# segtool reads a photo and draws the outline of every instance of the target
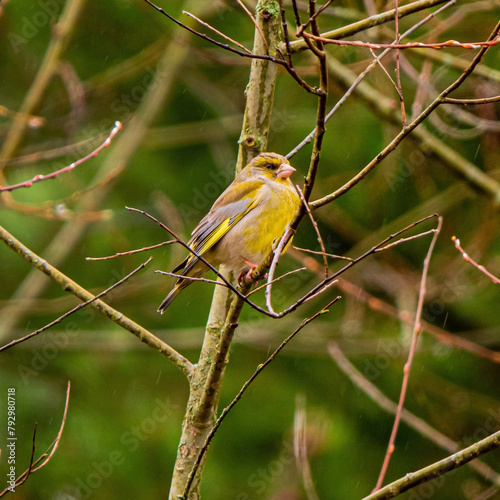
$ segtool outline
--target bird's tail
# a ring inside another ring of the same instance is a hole
[[[157,311],[163,314],[168,307],[182,290],[192,282],[189,280],[183,280],[179,281],[161,303]]]

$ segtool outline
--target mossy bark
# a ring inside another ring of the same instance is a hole
[[[182,496],[195,461],[216,419],[222,381],[229,354],[229,349],[237,324],[237,320],[243,304],[233,300],[233,294],[224,287],[216,287],[198,364],[196,365],[190,384],[190,392],[174,469],[170,495],[171,500],[177,499]],[[246,106],[240,142],[236,173],[240,171],[258,153],[266,150],[272,112],[277,68],[275,64],[269,61],[253,59],[246,94]],[[258,1],[256,20],[261,30],[256,29],[253,53],[274,55],[282,38],[279,3],[275,1]],[[204,459],[200,464],[186,498],[193,500],[200,498],[200,486],[204,463]]]

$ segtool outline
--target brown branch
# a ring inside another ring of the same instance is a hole
[[[163,242],[150,246],[123,252],[119,252],[113,255],[101,257],[86,257],[85,260],[90,261],[97,261],[106,260],[127,255],[129,255],[142,252],[147,251],[178,242],[175,240],[171,240],[169,241]]]
[[[151,256],[147,261],[141,264],[141,265],[119,281],[97,295],[91,299],[79,304],[75,307],[50,323],[23,337],[15,340],[1,347],[0,348],[0,352],[4,351],[12,347],[30,339],[45,331],[59,323],[71,315],[95,301],[106,295],[129,279],[138,272],[148,265],[152,258]]]
[[[254,373],[245,383],[228,406],[224,408],[220,415],[215,422],[206,438],[204,443],[198,454],[192,470],[189,475],[187,483],[182,496],[180,498],[186,500],[197,470],[207,450],[210,443],[221,424],[231,410],[237,403],[250,385],[257,377],[276,357],[283,348],[307,325],[321,315],[327,313],[329,308],[341,298],[337,297],[331,301],[326,306],[309,318],[304,319],[298,328],[291,333],[276,349],[266,360],[264,363],[258,365]]]
[[[69,402],[71,383],[68,381],[66,392],[66,397],[63,415],[60,427],[57,436],[47,451],[43,454],[35,461],[33,462],[35,450],[35,441],[37,426],[36,422],[32,440],[32,451],[28,469],[21,474],[15,481],[15,487],[22,485],[27,480],[30,475],[44,467],[50,461],[58,447],[60,442],[66,421]],[[0,493],[0,498],[10,491],[8,487]]]
[[[122,313],[116,310],[98,299],[90,303],[91,307],[110,319],[112,321],[133,334],[142,342],[154,350],[159,352],[165,356],[189,379],[193,369],[192,364],[183,356],[174,349],[137,323],[127,317]],[[35,253],[25,246],[22,243],[0,226],[0,238],[9,247],[30,263],[30,264],[53,280],[65,291],[71,293],[83,301],[89,301],[96,298],[92,294],[72,280]]]
[[[465,262],[469,262],[471,264],[488,277],[492,280],[494,284],[500,284],[500,279],[491,273],[483,266],[474,261],[465,251],[460,244],[460,240],[453,235],[452,240],[454,243],[456,248],[460,251]]]
[[[340,370],[350,379],[353,384],[362,391],[381,408],[392,415],[396,415],[398,409],[398,405],[381,392],[380,389],[367,379],[349,360],[340,349],[337,343],[332,342],[328,344],[328,352],[330,356],[335,362]],[[438,446],[450,453],[454,453],[459,452],[461,448],[460,444],[432,427],[424,420],[412,413],[404,407],[401,413],[401,420],[414,430],[430,440]],[[497,485],[500,485],[500,475],[486,464],[478,460],[468,464],[473,469],[485,479],[492,482]]]
[[[421,318],[426,292],[426,285],[431,256],[442,226],[443,219],[439,216],[437,229],[433,236],[424,262],[416,312],[411,344],[407,361],[404,367],[403,379],[398,406],[393,426],[386,453],[379,477],[374,491],[377,491],[381,487],[390,461],[395,448],[395,443],[407,390],[411,368],[416,349],[418,337],[422,327],[421,322]]]
[[[122,124],[117,120],[114,127],[104,142],[89,154],[65,167],[46,175],[39,174],[27,181],[13,185],[2,187],[0,185],[0,192],[9,192],[21,188],[28,188],[32,186],[32,184],[43,181],[56,178],[61,174],[72,170],[76,167],[90,159],[97,156],[100,151],[110,145],[113,138],[122,128]]]
[[[500,447],[500,431],[497,432],[478,442],[446,458],[415,472],[409,473],[402,478],[392,483],[364,498],[363,500],[384,500],[396,497],[402,493],[442,475],[466,464],[478,457],[495,449]]]

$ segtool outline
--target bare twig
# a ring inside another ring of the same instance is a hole
[[[32,184],[43,181],[56,178],[61,174],[72,170],[76,167],[85,162],[91,158],[96,157],[101,150],[110,145],[113,138],[122,128],[122,125],[118,120],[109,135],[103,143],[93,151],[84,157],[69,165],[63,168],[46,175],[37,175],[30,180],[13,185],[0,187],[0,192],[12,191],[21,188],[27,188],[32,186]]]
[[[247,48],[238,42],[221,32],[214,27],[208,23],[200,19],[196,16],[187,11],[183,11],[184,14],[194,19],[199,23],[213,31],[220,36],[230,42],[234,44],[243,50],[248,54],[252,54],[252,52]]]
[[[152,260],[151,256],[147,261],[141,264],[141,265],[119,281],[100,293],[91,299],[79,304],[75,307],[58,318],[41,328],[21,338],[15,340],[1,347],[0,348],[0,352],[4,351],[12,347],[30,339],[47,330],[53,326],[59,323],[71,315],[95,301],[106,295],[114,289],[118,287],[133,276],[135,274],[144,268]]]
[[[33,461],[35,450],[35,441],[37,426],[36,422],[32,440],[32,450],[29,467],[16,479],[15,484],[16,487],[22,485],[30,475],[44,467],[50,461],[58,447],[60,442],[66,421],[69,402],[71,383],[68,381],[66,392],[66,397],[63,415],[60,427],[57,436],[47,451],[40,456],[36,461]],[[7,488],[0,493],[0,497],[4,496],[5,494],[9,492],[9,488]]]
[[[159,352],[171,360],[172,363],[189,379],[193,370],[192,365],[188,360],[169,345],[144,328],[121,313],[98,299],[90,303],[91,307],[107,317],[118,325],[135,335],[139,340],[147,345],[154,350]],[[0,239],[4,241],[7,245],[37,269],[41,271],[59,285],[66,291],[73,294],[81,300],[88,301],[95,298],[92,294],[65,275],[45,260],[36,254],[24,245],[12,235],[0,226]]]
[[[296,189],[301,199],[307,213],[310,219],[316,233],[319,244],[321,249],[321,253],[323,257],[324,273],[324,277],[328,279],[328,267],[327,254],[325,246],[318,226],[313,216],[308,203],[305,199],[299,187],[300,186],[295,185]]]
[[[296,466],[308,500],[320,500],[315,489],[308,458],[307,445],[307,429],[306,412],[305,395],[302,393],[296,395],[296,404],[294,422],[294,451]]]
[[[396,415],[398,410],[398,405],[387,397],[354,366],[344,354],[339,347],[337,343],[333,342],[328,344],[328,353],[342,371],[352,382],[381,408],[392,415]],[[450,453],[454,453],[459,452],[461,448],[460,444],[432,427],[424,420],[415,415],[403,407],[401,414],[401,419],[410,427],[443,449]],[[500,475],[483,462],[479,460],[468,463],[468,465],[489,482],[490,481],[497,485],[500,485]]]
[[[337,296],[323,308],[312,316],[303,320],[299,327],[286,338],[267,359],[264,363],[258,365],[254,373],[245,383],[228,406],[224,408],[220,415],[217,419],[206,439],[204,444],[200,450],[190,474],[181,499],[186,499],[197,470],[210,443],[221,424],[231,410],[237,403],[250,385],[257,377],[275,358],[279,353],[293,338],[297,334],[307,325],[321,315],[327,313],[329,308],[341,298]]]
[[[443,104],[451,104],[467,106],[468,105],[475,105],[493,103],[500,101],[500,96],[494,96],[490,97],[471,99],[463,99],[447,98],[443,99]]]
[[[354,46],[372,49],[384,49],[386,48],[400,50],[415,48],[423,48],[439,50],[446,48],[460,48],[474,50],[496,46],[500,41],[496,39],[477,42],[461,42],[454,40],[448,40],[444,42],[434,43],[411,42],[404,44],[396,44],[372,43],[360,41],[351,41],[335,39],[331,39],[320,36],[313,35],[308,33],[304,33],[303,36],[307,38],[319,41],[325,44],[332,44],[340,46]]]
[[[416,313],[411,344],[407,361],[404,367],[404,374],[397,411],[383,464],[374,492],[381,488],[389,463],[395,448],[395,443],[407,390],[409,378],[413,360],[415,354],[418,337],[421,330],[421,318],[426,292],[426,285],[431,256],[442,226],[443,217],[438,217],[438,225],[430,244],[424,263]]]
[[[363,500],[384,500],[392,498],[421,484],[431,480],[466,464],[478,457],[495,449],[500,447],[500,431],[497,432],[478,442],[446,458],[415,472],[409,473],[402,478],[392,483],[364,498]]]
[[[95,261],[106,260],[127,255],[129,255],[142,252],[147,251],[158,248],[163,246],[172,244],[178,242],[175,240],[171,240],[169,241],[163,242],[150,246],[123,252],[119,252],[113,255],[102,257],[86,257],[85,260],[90,261]]]
[[[471,264],[484,274],[490,278],[495,284],[500,284],[500,279],[491,273],[483,266],[479,264],[470,257],[460,245],[460,240],[453,235],[452,240],[454,243],[456,248],[460,251],[465,262],[469,262]]]
[[[243,2],[242,0],[236,0],[237,2],[242,8],[248,16],[252,21],[256,29],[259,33],[261,37],[263,43],[267,48],[267,52],[269,49],[268,43],[262,29],[253,15]]]
[[[341,187],[334,192],[310,203],[311,209],[316,209],[340,197],[358,183],[395,149],[399,144],[405,138],[433,112],[453,91],[460,87],[463,82],[469,77],[489,49],[489,45],[484,45],[479,51],[468,66],[455,82],[450,85],[444,90],[428,105],[426,109],[395,137],[382,151],[355,176]],[[495,27],[488,40],[496,40],[500,30],[500,21]],[[477,179],[480,174],[474,174],[476,180],[480,182],[483,186],[486,181]],[[497,199],[500,200],[500,195],[496,192]]]
[[[376,66],[377,62],[375,60],[368,65],[364,71],[357,76],[349,88],[328,113],[325,118],[325,123],[329,120],[345,102],[358,86],[367,74]],[[410,28],[400,36],[403,38],[407,36],[416,29],[430,20],[437,14],[457,2],[454,0],[450,0],[448,3],[442,6],[434,12],[430,14]],[[311,142],[314,137],[316,130],[314,129],[308,134],[304,140],[285,156],[289,159],[295,155],[298,151]],[[390,53],[391,49],[387,48],[381,54],[377,56],[377,60],[382,60],[386,55]],[[404,6],[400,10],[400,17],[401,15],[401,10]]]

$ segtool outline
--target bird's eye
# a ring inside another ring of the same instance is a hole
[[[267,165],[266,163],[266,168],[268,169],[272,169],[273,167],[273,165],[269,163]]]

